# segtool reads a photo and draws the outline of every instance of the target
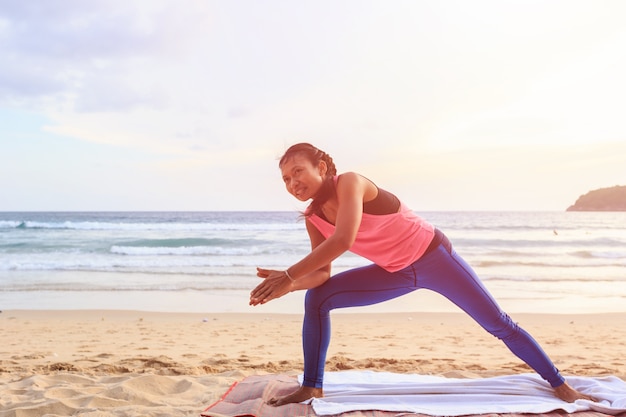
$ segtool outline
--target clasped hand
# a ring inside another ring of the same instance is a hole
[[[274,299],[279,298],[293,290],[293,283],[287,276],[284,271],[270,270],[257,267],[257,276],[263,278],[263,282],[260,284],[251,292],[250,297],[249,305],[255,306],[260,304],[264,304]]]

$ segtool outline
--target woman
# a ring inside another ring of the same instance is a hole
[[[280,160],[279,165],[287,191],[301,201],[313,200],[304,213],[312,250],[302,260],[283,271],[257,268],[257,275],[265,280],[251,292],[250,305],[263,304],[296,290],[307,289],[303,327],[304,375],[302,386],[290,395],[270,400],[270,404],[277,406],[323,396],[323,374],[330,337],[330,309],[369,305],[391,299],[424,287],[442,294],[462,309],[490,333],[499,338],[519,357],[549,382],[558,398],[570,402],[580,399],[591,399],[570,387],[539,345],[528,333],[516,325],[500,308],[471,268],[453,249],[444,234],[416,215],[393,195],[359,174],[349,172],[338,175],[331,156],[309,144],[301,143],[289,148]],[[331,262],[348,250],[371,260],[374,264],[340,273],[331,278]]]

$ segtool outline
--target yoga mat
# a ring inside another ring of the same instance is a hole
[[[579,401],[574,405],[554,399],[547,384],[533,373],[490,378],[465,379],[366,371],[326,372],[325,383],[325,398],[313,400],[313,404],[291,404],[280,407],[273,407],[264,403],[271,398],[290,393],[300,385],[297,378],[284,375],[267,375],[251,376],[233,385],[220,400],[208,407],[201,415],[205,417],[243,416],[266,417],[302,417],[325,415],[329,413],[343,417],[389,417],[402,415],[402,411],[411,416],[426,417],[436,415],[452,415],[430,409],[430,413],[398,409],[390,410],[369,408],[389,408],[388,402],[397,404],[409,400],[418,399],[418,406],[442,404],[447,407],[451,404],[445,397],[451,400],[454,407],[463,415],[470,417],[562,417],[566,416],[587,417],[626,416],[626,383],[615,377],[593,378],[567,378],[570,383],[595,396],[601,395],[612,399],[596,405],[596,410],[591,408],[593,404],[587,401]],[[543,403],[553,410],[533,412],[525,411],[508,412],[502,407],[507,401],[497,401],[511,397],[514,407],[526,403],[535,408]],[[483,407],[491,404],[493,411],[473,412],[470,408],[478,406]],[[481,392],[486,387],[496,387],[495,392]]]

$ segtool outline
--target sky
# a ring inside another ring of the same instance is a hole
[[[564,210],[588,190],[626,183],[626,1],[380,0],[222,0],[33,0],[0,1],[0,211],[217,210],[300,210],[304,206],[285,191],[276,162],[289,145],[307,141],[331,154],[340,172],[357,171],[393,193],[416,211],[499,210]]]

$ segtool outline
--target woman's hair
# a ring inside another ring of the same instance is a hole
[[[305,157],[316,167],[320,161],[324,161],[326,164],[328,169],[326,175],[331,177],[337,174],[336,168],[332,158],[328,154],[312,145],[308,143],[300,143],[290,146],[280,159],[278,167],[282,167],[286,161],[298,154],[299,154]]]
[[[280,159],[279,164],[280,169],[290,159],[296,155],[300,155],[308,159],[314,167],[321,161],[325,162],[327,166],[326,178],[320,190],[306,210],[304,214],[307,217],[313,214],[321,215],[321,207],[335,192],[334,176],[337,175],[337,170],[332,157],[323,151],[308,143],[300,143],[290,146]]]

